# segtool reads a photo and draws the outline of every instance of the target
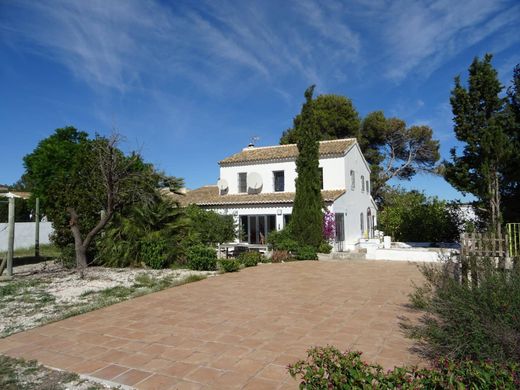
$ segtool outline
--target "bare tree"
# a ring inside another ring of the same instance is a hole
[[[89,189],[85,195],[92,201],[100,204],[100,219],[91,230],[82,234],[81,229],[81,217],[74,206],[67,207],[67,211],[70,217],[69,224],[74,239],[76,263],[78,270],[83,271],[87,266],[87,251],[96,235],[102,231],[117,211],[125,205],[144,199],[151,193],[150,188],[150,179],[154,174],[152,169],[142,169],[147,167],[143,164],[139,155],[135,153],[126,157],[117,147],[121,139],[117,133],[107,138],[97,137],[92,144],[92,155],[91,164],[86,171]]]

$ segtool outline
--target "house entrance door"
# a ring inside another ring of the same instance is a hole
[[[335,213],[335,234],[336,250],[340,252],[344,251],[343,250],[343,245],[345,238],[345,229],[344,214],[342,213]]]

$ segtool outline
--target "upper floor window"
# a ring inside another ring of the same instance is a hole
[[[364,177],[362,174],[360,179],[361,181],[361,191],[364,192],[365,190],[365,182]]]
[[[240,172],[242,173],[238,173],[238,192],[241,193],[246,193],[247,191],[247,173],[245,172]]]
[[[352,170],[350,171],[351,183],[351,190],[354,191],[355,189],[355,174],[354,170]]]
[[[274,191],[277,192],[283,192],[284,190],[284,171],[275,171],[273,172],[274,184]]]
[[[319,168],[320,178],[320,188],[323,189],[324,187],[323,170],[323,168],[321,167]]]
[[[366,180],[366,191],[369,195],[370,194],[369,185],[369,180]]]

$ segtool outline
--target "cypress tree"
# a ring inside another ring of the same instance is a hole
[[[322,232],[323,224],[323,200],[321,194],[321,181],[319,167],[319,139],[313,107],[314,102],[313,97],[314,85],[305,90],[305,99],[300,116],[299,122],[294,124],[298,134],[297,143],[299,154],[296,160],[296,170],[298,175],[296,181],[296,192],[290,227],[293,238],[302,246],[309,245],[317,248],[323,240]]]
[[[473,194],[477,197],[482,208],[486,210],[485,218],[489,229],[496,232],[500,227],[501,219],[501,194],[504,183],[504,174],[513,153],[511,139],[504,108],[506,101],[500,95],[503,89],[496,71],[491,64],[492,54],[486,54],[482,60],[475,58],[469,69],[468,88],[462,85],[459,76],[455,80],[455,87],[452,91],[450,99],[454,116],[454,129],[457,139],[464,144],[462,155],[457,155],[455,147],[451,151],[451,162],[445,162],[446,169],[445,176],[448,182],[461,192]]]

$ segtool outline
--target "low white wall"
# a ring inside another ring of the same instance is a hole
[[[17,222],[15,225],[15,241],[14,245],[16,249],[26,248],[34,246],[35,242],[35,222]],[[52,224],[51,222],[40,222],[40,244],[49,244],[50,240],[49,238],[53,231]],[[7,251],[8,247],[8,223],[0,223],[0,251]]]
[[[443,259],[448,253],[448,251],[443,252],[435,250],[405,249],[367,249],[366,260],[379,260],[402,261],[425,262],[437,262]]]

